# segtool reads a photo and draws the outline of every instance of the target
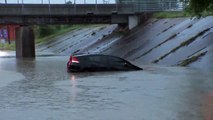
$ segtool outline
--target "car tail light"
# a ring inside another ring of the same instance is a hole
[[[69,59],[70,63],[72,60],[72,56],[70,56],[70,61]]]
[[[71,63],[80,63],[77,57],[70,56],[70,59]]]

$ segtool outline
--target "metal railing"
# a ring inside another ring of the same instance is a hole
[[[0,3],[3,4],[114,4],[116,3],[115,0],[0,0]]]
[[[181,11],[186,8],[187,4],[188,3],[182,2],[179,1],[181,0],[120,0],[119,4],[132,4],[134,7],[135,12],[146,12],[163,11]]]

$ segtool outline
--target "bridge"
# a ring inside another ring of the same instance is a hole
[[[74,0],[74,4],[67,2],[64,4],[50,4],[50,2],[45,4],[27,4],[23,3],[15,4],[0,4],[0,25],[9,25],[13,24],[23,26],[17,30],[16,47],[17,57],[35,57],[34,42],[34,37],[33,30],[28,25],[51,24],[76,24],[87,23],[92,24],[92,23],[96,24],[100,23],[105,24],[128,24],[130,29],[131,29],[138,25],[143,14],[144,13],[164,11],[178,11],[182,10],[184,6],[182,2],[177,2],[177,0],[130,0],[119,0],[115,3],[100,4],[95,0],[97,2],[90,4],[77,4]]]
[[[0,4],[0,24],[22,24],[26,25],[35,24],[59,24],[82,23],[115,23],[119,24],[120,23],[127,23],[128,17],[128,16],[148,12],[169,11],[182,10],[182,7],[178,3],[173,0],[170,0],[172,1],[168,3],[168,1],[164,3],[157,3],[152,1],[140,2],[121,3],[113,4]],[[117,21],[118,18],[123,18],[118,20]],[[167,5],[169,6],[164,6]]]
[[[0,24],[21,24],[25,25],[40,24],[56,24],[85,23],[96,23],[94,24],[101,23],[109,23],[107,24],[116,23],[126,23],[125,19],[127,19],[128,15],[132,15],[135,14],[133,6],[128,4],[124,5],[120,4],[81,4],[50,4],[52,5],[44,4],[2,4],[4,5],[0,5]],[[115,21],[114,22],[113,17],[117,17],[117,18],[121,18],[122,16],[122,19]]]

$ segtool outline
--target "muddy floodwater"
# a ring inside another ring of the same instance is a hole
[[[213,75],[209,72],[202,72],[201,70],[197,69],[174,67],[168,67],[143,65],[144,71],[117,72],[104,72],[82,73],[67,73],[66,68],[67,56],[50,56],[48,57],[38,57],[35,59],[0,58],[0,120],[212,120],[213,110]]]

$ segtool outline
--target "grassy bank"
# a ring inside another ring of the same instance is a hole
[[[49,27],[47,25],[47,28],[44,28],[47,30],[45,31],[42,30],[43,31],[39,30],[43,28],[39,28],[39,29],[35,27],[35,30],[34,28],[36,38],[34,39],[36,39],[35,42],[36,44],[40,44],[53,40],[53,38],[75,30],[79,30],[86,27],[96,27],[104,24],[97,24],[93,25],[89,24],[80,24],[76,25],[72,25],[70,27],[70,25],[68,26],[66,25],[59,28],[59,26],[58,25]],[[48,31],[50,32],[45,32]],[[41,32],[40,34],[38,33]],[[42,36],[41,34],[42,32]]]
[[[205,11],[198,15],[190,13],[191,12],[185,11],[168,11],[166,12],[158,12],[154,13],[152,17],[155,18],[161,19],[166,18],[173,18],[188,17],[195,17],[193,16],[201,17],[212,16],[213,14],[213,12],[211,11]]]
[[[36,28],[35,26],[34,32],[35,30],[36,38],[35,43],[38,44],[40,44],[48,41],[58,36],[74,30],[80,29],[84,26],[86,25],[73,25],[71,26],[61,26],[63,27],[54,26],[48,27],[43,30],[41,30],[43,26],[40,28]],[[45,32],[48,31],[50,32]]]
[[[9,43],[5,43],[5,44],[0,43],[0,50],[9,50],[14,51],[15,49],[15,43],[14,42],[10,44]]]
[[[191,15],[185,12],[179,11],[181,12],[177,11],[173,11],[171,12],[160,12],[154,13],[152,17],[155,18],[160,18],[158,19],[165,18],[174,18],[183,17],[187,17],[191,16]]]

